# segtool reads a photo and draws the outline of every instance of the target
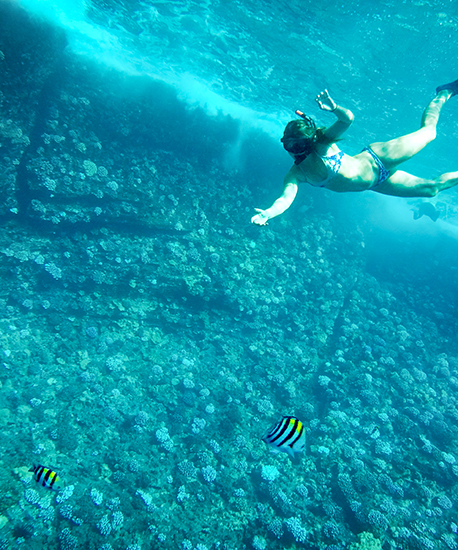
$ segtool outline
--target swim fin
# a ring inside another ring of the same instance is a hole
[[[458,80],[454,80],[456,81],[446,84],[442,85],[436,88],[437,95],[440,91],[445,90],[449,90],[452,92],[452,96],[458,94]]]

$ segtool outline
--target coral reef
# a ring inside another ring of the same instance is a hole
[[[2,189],[5,198],[0,243],[0,318],[2,463],[1,470],[0,548],[23,542],[29,549],[136,549],[150,547],[194,549],[283,548],[378,550],[384,541],[397,548],[458,549],[458,527],[454,519],[457,489],[458,352],[455,341],[457,325],[447,287],[434,294],[428,287],[388,283],[368,273],[362,232],[356,224],[343,225],[330,211],[296,212],[261,230],[247,223],[262,181],[245,184],[244,173],[225,170],[221,151],[233,138],[234,121],[186,109],[165,85],[120,75],[79,59],[64,49],[63,38],[4,2],[0,7],[2,30],[23,21],[25,35],[33,35],[34,48],[8,33],[0,34],[0,60],[6,76],[1,85]],[[307,428],[307,452],[296,460],[269,454],[260,437],[283,414],[296,414]],[[57,471],[66,488],[56,494],[36,484],[27,470],[36,459]],[[25,60],[20,73],[13,69],[18,59]]]

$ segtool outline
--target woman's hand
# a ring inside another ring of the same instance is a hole
[[[251,222],[258,225],[267,225],[267,224],[269,217],[266,210],[255,208],[255,210],[259,213],[252,217]]]
[[[316,98],[316,101],[321,109],[325,111],[332,112],[337,108],[337,104],[334,101],[330,96],[327,90],[325,88],[325,90],[319,93]]]

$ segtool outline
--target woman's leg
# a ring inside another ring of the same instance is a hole
[[[437,178],[429,180],[417,177],[402,171],[397,170],[385,181],[371,190],[383,194],[400,197],[433,197],[438,193],[444,190],[458,185],[458,171],[443,174]]]
[[[388,170],[391,170],[399,164],[408,160],[420,151],[436,137],[436,128],[440,112],[443,106],[452,95],[452,91],[444,90],[438,93],[436,97],[432,100],[423,113],[420,129],[410,134],[385,142],[374,143],[369,146],[380,159]]]

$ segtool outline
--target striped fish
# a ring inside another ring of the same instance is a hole
[[[40,465],[33,465],[29,471],[34,473],[34,479],[41,485],[48,488],[53,490],[58,491],[62,488],[61,480],[57,473],[50,469],[43,466],[39,464]]]
[[[298,418],[291,416],[284,416],[281,420],[269,429],[263,437],[262,440],[270,447],[270,451],[273,453],[285,452],[292,458],[294,458],[295,454],[304,451],[306,439],[305,436],[305,430],[303,424]]]

